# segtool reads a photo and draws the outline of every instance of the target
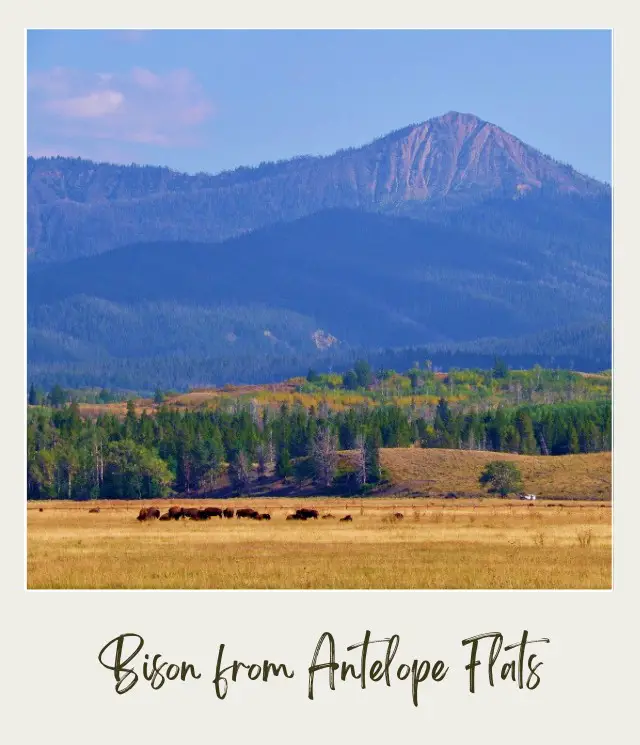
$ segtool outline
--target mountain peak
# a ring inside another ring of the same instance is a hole
[[[414,213],[416,205],[443,200],[474,204],[487,198],[518,199],[544,189],[546,193],[585,196],[610,194],[610,188],[545,155],[494,124],[488,123],[474,114],[449,111],[441,115],[388,134],[361,147],[344,150],[322,157],[308,156],[212,175],[202,173],[191,176],[164,168],[110,165],[64,158],[28,160],[28,240],[30,260],[42,260],[51,246],[54,260],[104,251],[142,237],[147,240],[203,238],[208,241],[218,241],[279,222],[290,221],[325,209],[356,208],[371,210],[405,209]],[[163,211],[167,218],[159,222],[156,215]]]
[[[482,121],[479,117],[472,113],[467,112],[467,113],[450,110],[442,115],[434,118],[446,121],[464,120],[465,121],[474,121],[478,122]]]
[[[546,188],[562,193],[586,194],[601,193],[606,187],[595,180],[578,173],[568,165],[557,162],[496,125],[488,122],[471,113],[451,111],[393,133],[373,143],[365,150],[375,157],[374,192],[378,201],[420,201],[451,196],[462,197],[497,195],[517,198],[531,191]]]

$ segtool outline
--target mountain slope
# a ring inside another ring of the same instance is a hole
[[[337,339],[332,349],[373,348],[455,343],[486,337],[505,338],[542,332],[559,326],[607,322],[610,318],[610,277],[606,257],[595,263],[579,244],[567,242],[561,254],[550,252],[546,242],[513,243],[424,222],[352,210],[334,210],[274,226],[218,244],[168,243],[139,244],[44,268],[28,277],[29,360],[41,364],[170,355],[236,357],[243,355],[318,355],[318,330]]]
[[[361,148],[344,150],[327,157],[304,157],[211,176],[202,173],[192,177],[163,168],[101,164],[70,158],[29,158],[27,165],[28,201],[28,250],[31,263],[51,262],[101,253],[133,242],[174,241],[215,242],[279,222],[293,220],[330,208],[356,208],[400,213],[417,207],[418,217],[428,217],[423,206],[468,205],[489,198],[509,199],[528,198],[533,194],[570,195],[581,198],[610,198],[610,188],[544,155],[498,127],[469,114],[450,113],[394,132]]]

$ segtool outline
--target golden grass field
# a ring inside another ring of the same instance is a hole
[[[64,501],[27,504],[27,586],[31,589],[487,589],[611,588],[611,502],[529,502],[483,498],[451,500],[388,498],[324,498],[296,499],[280,498],[155,502],[164,511],[169,505],[249,507],[272,514],[271,521],[224,519],[137,522],[139,508],[153,503],[100,501],[100,514],[89,514],[90,504]],[[332,520],[286,521],[286,515],[304,505],[341,517],[351,513],[352,524]],[[394,512],[403,512],[403,520],[393,519]]]

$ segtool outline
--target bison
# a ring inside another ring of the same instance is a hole
[[[225,508],[223,511],[223,516],[228,519],[233,518],[235,513],[233,509],[229,508]]]
[[[296,514],[300,515],[304,519],[311,519],[309,518],[317,519],[319,515],[318,511],[314,509],[301,508],[296,511]]]
[[[394,518],[398,520],[401,519],[405,518],[404,517],[403,513],[397,512],[395,513],[394,514]]]
[[[236,511],[236,518],[245,518],[255,519],[259,514],[258,512],[250,508],[243,508]]]
[[[353,519],[351,515],[347,515],[339,520],[341,521],[339,522],[349,522],[353,521]]]
[[[159,520],[163,521],[167,521],[172,519],[168,512],[163,514],[162,514],[159,519]]]
[[[44,509],[43,508],[39,508],[39,512],[44,512]]]
[[[169,508],[168,513],[169,517],[176,520],[184,516],[184,508],[177,506],[173,506]]]
[[[294,513],[287,516],[286,520],[306,520],[307,518],[302,516],[298,513]]]
[[[335,519],[335,517],[333,514],[327,513],[322,516],[322,519]]]
[[[265,520],[270,520],[271,518],[270,514],[268,513],[264,513],[260,515],[260,519]]]
[[[100,512],[100,508],[96,507],[95,507],[88,510],[89,513],[98,513]]]
[[[160,516],[160,510],[156,508],[151,507],[149,508],[141,508],[140,512],[136,520],[143,521],[153,519],[158,519]]]
[[[183,508],[182,512],[183,516],[192,519],[199,519],[199,515],[200,511],[198,508]]]
[[[222,520],[223,513],[221,509],[216,507],[206,507],[204,511],[206,512],[209,517],[218,517]]]

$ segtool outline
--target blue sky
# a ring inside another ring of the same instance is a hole
[[[500,126],[536,148],[596,178],[611,181],[611,39],[609,31],[29,31],[27,39],[27,132],[29,153],[36,155],[62,154],[115,162],[166,165],[178,170],[214,172],[304,154],[328,154],[340,148],[361,145],[392,130],[454,110],[473,114]]]

